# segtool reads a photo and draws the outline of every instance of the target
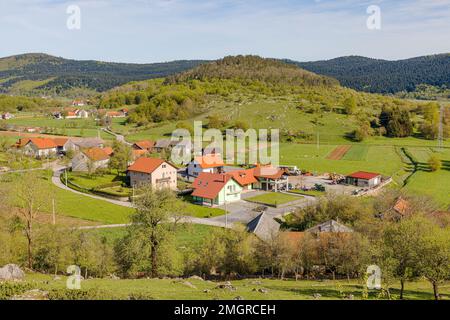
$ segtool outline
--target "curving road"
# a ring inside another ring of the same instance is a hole
[[[133,208],[134,206],[131,202],[115,200],[106,198],[77,191],[68,187],[63,183],[61,181],[60,177],[64,172],[67,167],[53,163],[52,171],[53,169],[52,183],[59,188],[86,197],[108,202],[117,205],[130,208]],[[182,218],[179,222],[184,223],[189,223],[220,227],[227,227],[231,228],[233,224],[227,225],[223,222],[210,219],[200,218],[187,216]],[[116,228],[128,226],[126,224],[120,225],[104,225],[88,227],[81,227],[81,229],[93,229],[112,228]]]

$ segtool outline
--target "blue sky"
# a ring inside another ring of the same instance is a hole
[[[362,55],[376,58],[397,59],[436,53],[450,52],[450,0],[240,0],[82,0],[78,1],[52,0],[0,0],[0,57],[29,52],[43,52],[68,58],[124,62],[157,62],[181,59],[214,59],[237,54],[257,54],[265,57],[286,58],[302,61],[327,59],[345,55]],[[65,26],[69,15],[65,12],[69,5],[78,5],[81,10],[81,30],[70,30]],[[371,5],[378,5],[381,10],[381,30],[370,30],[366,27],[367,9]]]

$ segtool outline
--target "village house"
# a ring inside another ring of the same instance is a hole
[[[354,232],[353,229],[352,229],[337,221],[333,220],[329,220],[329,221],[324,222],[306,230],[305,232],[316,233],[350,233]]]
[[[57,153],[57,145],[54,140],[46,138],[30,138],[24,147],[24,155],[32,156],[37,158],[41,158],[55,156]]]
[[[254,175],[254,169],[247,169],[245,170],[238,170],[227,172],[226,174],[234,178],[235,181],[239,183],[239,184],[243,189],[243,191],[249,191],[255,189],[255,185],[259,182],[258,181]]]
[[[157,152],[161,152],[165,150],[167,151],[168,150],[171,148],[171,140],[169,139],[160,139],[162,140],[158,140],[154,146],[154,150]]]
[[[86,149],[83,150],[73,157],[72,162],[72,171],[79,172],[94,172],[99,169],[107,168],[110,160],[110,149],[106,148],[101,148],[96,147],[92,148]]]
[[[55,138],[53,139],[52,139],[55,143],[57,147],[57,153],[59,154],[63,154],[67,152],[70,145],[69,140],[68,138]]]
[[[66,146],[66,150],[79,151],[83,149],[96,148],[102,148],[105,146],[105,142],[103,139],[99,138],[71,138]]]
[[[351,185],[352,185],[364,188],[372,188],[377,186],[381,184],[382,182],[382,175],[378,173],[360,171],[351,174],[346,177],[346,184]]]
[[[132,146],[132,148],[135,150],[144,150],[147,152],[152,152],[156,142],[148,140],[143,140],[145,141],[141,141],[135,142]]]
[[[122,111],[107,111],[105,115],[106,117],[113,118],[122,118],[126,117],[126,114]]]
[[[199,174],[204,173],[223,173],[224,163],[220,155],[212,154],[208,154],[210,155],[195,157],[187,166],[186,171],[187,175],[195,177],[199,176]]]
[[[266,191],[273,191],[277,192],[283,190],[288,190],[289,186],[289,182],[284,170],[271,166],[258,166],[253,169],[254,175],[258,182],[254,184],[254,188]]]
[[[177,168],[171,164],[161,159],[155,158],[139,158],[128,168],[127,173],[131,187],[137,187],[150,184],[153,187],[158,189],[167,188],[173,190],[177,190]]]
[[[204,205],[213,206],[219,206],[228,203],[239,201],[241,198],[242,187],[230,176],[225,174],[209,173],[203,173],[202,171],[192,184],[193,191],[192,195],[194,202]]]
[[[5,112],[7,113],[3,113],[1,116],[1,119],[6,120],[8,120],[14,118],[14,115],[8,112]]]
[[[86,102],[82,100],[73,100],[72,102],[72,106],[81,107],[85,106],[86,104]]]
[[[267,214],[263,212],[254,219],[249,222],[246,227],[247,232],[253,233],[260,239],[267,242],[275,239],[279,232],[280,228],[280,224]]]

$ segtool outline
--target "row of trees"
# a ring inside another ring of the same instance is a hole
[[[115,272],[124,277],[136,277],[147,274],[152,277],[190,275],[233,277],[241,275],[268,274],[281,277],[291,275],[298,278],[324,277],[330,275],[334,277],[363,278],[368,265],[377,265],[381,268],[384,292],[389,296],[393,281],[400,281],[400,298],[407,282],[425,277],[432,285],[436,300],[440,297],[439,286],[445,281],[450,279],[450,233],[448,221],[436,223],[428,213],[434,211],[433,204],[422,199],[409,199],[409,213],[402,215],[391,213],[392,201],[398,196],[388,193],[371,202],[343,196],[331,196],[322,199],[315,204],[300,210],[290,219],[288,227],[302,231],[317,223],[335,219],[353,228],[356,232],[331,234],[299,233],[294,240],[284,232],[275,235],[268,241],[261,241],[238,226],[235,230],[218,229],[208,234],[207,241],[198,246],[178,246],[175,237],[178,229],[185,226],[179,224],[186,211],[182,202],[170,191],[144,187],[135,202],[136,211],[132,216],[132,224],[128,227],[124,236],[113,243],[93,232],[70,229],[59,226],[46,226],[38,223],[40,212],[48,212],[48,183],[35,173],[26,173],[6,191],[3,203],[10,209],[3,212],[16,212],[16,218],[0,219],[0,240],[3,244],[0,249],[0,264],[15,262],[43,272],[57,273],[65,270],[68,265],[75,264],[81,266],[85,276],[103,277]],[[31,182],[34,188],[28,188]]]

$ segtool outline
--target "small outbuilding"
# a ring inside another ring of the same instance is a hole
[[[370,188],[375,187],[381,184],[382,180],[382,175],[378,173],[367,172],[363,171],[359,171],[351,174],[346,177],[346,184],[361,187]]]

